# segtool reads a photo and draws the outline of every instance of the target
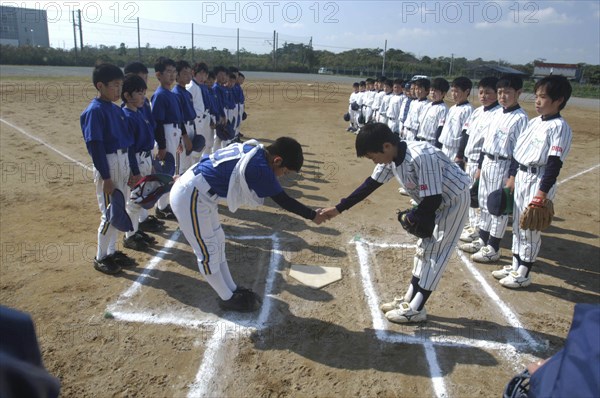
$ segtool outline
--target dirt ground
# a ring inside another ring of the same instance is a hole
[[[392,244],[416,242],[395,221],[396,210],[408,207],[408,198],[398,195],[396,181],[391,181],[358,206],[320,227],[279,209],[272,201],[255,210],[243,209],[232,215],[222,206],[222,221],[230,242],[226,250],[235,280],[262,293],[269,288],[262,326],[255,330],[236,326],[253,324],[254,318],[234,319],[218,310],[216,297],[199,273],[189,247],[181,236],[162,258],[149,263],[178,228],[170,221],[166,232],[156,236],[160,243],[144,254],[124,249],[138,264],[113,278],[92,269],[99,215],[91,173],[10,125],[0,121],[1,168],[0,201],[0,303],[30,313],[35,321],[45,364],[49,372],[60,379],[64,397],[116,396],[181,397],[199,391],[208,396],[381,396],[422,397],[440,395],[430,375],[431,342],[440,337],[468,343],[432,345],[448,397],[498,396],[509,379],[532,358],[545,358],[561,348],[569,329],[575,303],[599,303],[599,169],[588,170],[599,164],[600,109],[568,106],[563,114],[575,133],[572,149],[558,181],[586,172],[561,184],[555,204],[557,218],[545,236],[530,288],[514,291],[502,288],[489,274],[497,265],[474,265],[502,302],[516,314],[525,331],[544,346],[519,348],[513,353],[507,344],[522,336],[508,321],[459,257],[454,255],[439,287],[428,303],[428,321],[419,326],[384,325],[391,335],[421,338],[424,344],[381,340],[374,324],[354,239]],[[354,156],[354,135],[346,132],[342,116],[347,107],[348,87],[330,83],[246,81],[248,119],[243,126],[244,135],[268,143],[282,134],[297,138],[303,145],[306,161],[302,174],[282,181],[291,196],[314,208],[337,204],[372,172],[372,162]],[[95,92],[88,78],[3,78],[0,82],[0,117],[85,165],[90,165],[79,126],[79,116]],[[373,246],[370,252],[370,276],[378,297],[386,300],[403,293],[409,281],[414,249]],[[290,264],[341,266],[343,279],[320,290],[309,289],[287,275]],[[508,264],[510,253],[510,229],[502,243],[503,256],[498,265]],[[106,313],[110,311],[142,315],[128,320]],[[522,106],[534,117],[532,100],[526,98]],[[274,253],[280,256],[276,270],[271,269]],[[133,286],[140,288],[129,296],[122,294]]]

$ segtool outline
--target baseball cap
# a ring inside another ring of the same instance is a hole
[[[106,218],[114,227],[120,231],[124,232],[133,231],[133,227],[132,222],[129,216],[126,211],[125,202],[124,196],[122,191],[116,188],[110,196],[110,202],[106,210]]]
[[[175,172],[175,160],[172,154],[168,152],[166,152],[165,156],[162,161],[155,158],[153,161],[153,165],[155,173],[164,174],[171,176],[173,176]]]
[[[513,194],[511,194],[509,188],[501,188],[495,191],[494,191],[488,196],[487,205],[489,213],[495,216],[499,216],[511,214],[513,212],[514,200]]]

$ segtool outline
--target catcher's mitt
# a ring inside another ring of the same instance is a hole
[[[535,196],[532,201],[525,210],[521,216],[520,221],[520,228],[524,230],[534,230],[541,231],[550,226],[554,213],[553,202],[548,199],[544,199],[538,196]]]
[[[417,216],[415,209],[411,209],[398,212],[398,220],[403,228],[409,233],[419,238],[425,239],[431,237],[433,233],[435,225],[435,215],[429,216]]]

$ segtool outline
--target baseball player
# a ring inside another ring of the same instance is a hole
[[[116,243],[118,231],[108,220],[106,210],[110,202],[110,196],[116,188],[126,195],[128,191],[127,184],[130,174],[128,151],[133,144],[133,139],[127,128],[122,110],[113,102],[119,100],[124,76],[120,68],[115,65],[104,63],[96,66],[93,72],[93,83],[99,95],[91,101],[80,117],[80,124],[86,146],[94,165],[94,180],[99,208],[102,215],[97,237],[98,241],[97,253],[93,263],[96,270],[108,274],[115,274],[121,271],[121,267],[135,263],[123,253],[116,250]]]
[[[478,90],[481,106],[475,109],[465,124],[462,134],[461,143],[456,158],[464,160],[466,167],[466,171],[471,179],[471,185],[475,184],[475,177],[478,167],[478,162],[482,148],[484,137],[486,136],[490,122],[497,111],[501,111],[502,109],[497,100],[497,90],[496,85],[499,79],[495,77],[483,77],[478,84]],[[469,221],[461,235],[460,240],[467,243],[471,242],[479,237],[479,212],[477,208],[469,208]]]
[[[439,138],[439,142],[443,145],[442,150],[449,158],[458,162],[464,170],[464,159],[457,159],[457,155],[461,140],[463,128],[471,114],[473,109],[468,100],[472,86],[471,80],[465,77],[458,77],[451,82],[451,96],[455,104],[448,111],[445,123]]]
[[[357,97],[359,92],[359,82],[354,82],[353,85],[353,91],[350,95],[349,100],[348,112],[350,116],[349,126],[347,129],[348,132],[355,132],[358,130],[357,119],[358,115],[357,114],[360,108],[357,101]]]
[[[415,100],[415,96],[414,91],[416,86],[409,82],[405,82],[403,89],[403,98],[400,104],[398,115],[398,127],[400,134],[403,131],[405,122],[406,122],[412,101]]]
[[[357,156],[366,157],[376,164],[373,174],[369,177],[353,192],[334,207],[323,209],[322,214],[332,218],[360,202],[382,185],[395,177],[406,188],[410,195],[418,204],[411,214],[411,222],[416,223],[420,220],[433,219],[435,224],[432,235],[427,238],[419,239],[412,272],[412,280],[404,297],[381,305],[387,319],[397,323],[420,322],[426,320],[425,304],[432,292],[437,287],[461,232],[463,224],[466,218],[469,200],[469,178],[458,166],[439,150],[425,142],[413,141],[402,141],[384,123],[367,124],[361,129],[356,139]]]
[[[148,116],[144,109],[144,105],[147,85],[139,75],[129,74],[124,78],[121,97],[125,105],[122,109],[124,114],[128,129],[133,138],[133,144],[128,152],[129,165],[132,170],[128,185],[133,186],[143,177],[152,173],[152,151],[154,147],[154,132]],[[128,199],[126,210],[131,219],[133,229],[125,233],[123,243],[124,247],[135,250],[143,251],[156,242],[156,240],[139,229],[140,214],[143,208],[132,201]]]
[[[357,114],[357,125],[359,129],[365,122],[364,114],[365,108],[364,102],[366,97],[366,81],[359,81],[359,92],[356,97],[356,100],[359,107],[359,110]]]
[[[433,80],[430,90],[430,97],[431,101],[423,109],[416,138],[419,141],[426,141],[438,148],[442,148],[438,140],[445,122],[446,114],[448,109],[444,101],[445,96],[449,89],[449,84],[444,78],[437,78]]]
[[[378,122],[387,124],[388,120],[387,111],[391,97],[392,99],[393,85],[393,81],[390,79],[386,79],[383,83],[384,93],[383,97],[382,97],[378,115]]]
[[[326,218],[287,195],[276,179],[293,171],[299,171],[303,163],[303,155],[301,145],[292,138],[280,137],[271,145],[264,147],[254,140],[243,143],[234,143],[227,147],[216,151],[203,159],[178,178],[170,192],[172,207],[179,222],[179,226],[196,255],[199,269],[209,284],[220,297],[219,305],[222,309],[245,312],[256,310],[260,300],[254,293],[237,285],[231,276],[225,253],[225,237],[218,215],[218,198],[226,198],[229,210],[234,213],[242,204],[254,207],[263,204],[264,198],[269,197],[286,210],[319,224]]]
[[[233,120],[233,111],[234,105],[230,90],[228,87],[230,78],[228,70],[222,66],[218,66],[214,68],[216,80],[212,87],[219,112],[219,121],[216,123],[225,125]],[[213,148],[213,152],[226,146],[229,140],[224,140],[215,135]]]
[[[489,125],[488,130],[483,142],[482,149],[478,162],[478,170],[474,178],[479,180],[479,205],[480,211],[479,238],[469,243],[459,245],[460,249],[469,253],[475,253],[470,257],[474,261],[483,263],[496,262],[500,257],[500,242],[505,232],[508,221],[508,215],[495,216],[489,213],[487,206],[487,199],[490,193],[504,187],[508,178],[509,168],[517,139],[526,126],[528,119],[527,113],[520,107],[518,100],[522,90],[523,83],[520,77],[512,75],[505,75],[500,78],[497,84],[498,100],[504,110],[496,112]]]
[[[400,128],[399,123],[400,113],[400,109],[402,104],[406,97],[403,93],[402,79],[397,79],[393,81],[392,91],[392,95],[389,101],[386,111],[387,124],[391,131],[399,136]]]
[[[375,80],[375,93],[372,106],[373,112],[371,119],[373,121],[378,121],[379,117],[379,113],[382,101],[385,94],[384,87],[384,83],[387,79],[383,76],[380,77]]]
[[[140,208],[138,219],[139,223],[138,225],[139,231],[152,232],[157,232],[164,229],[164,222],[149,214],[145,208]],[[141,77],[147,86],[148,82],[148,76],[149,72],[147,68],[143,63],[136,61],[129,63],[124,67],[124,75],[135,74]],[[152,113],[150,101],[146,98],[145,98],[143,107],[140,109],[144,114],[146,120],[148,120],[153,131],[155,130],[156,126]],[[120,107],[125,108],[125,102]],[[154,133],[151,134],[154,138]]]
[[[560,114],[571,95],[571,86],[566,76],[552,75],[539,80],[534,87],[536,97],[535,108],[539,116],[531,120],[524,131],[519,136],[516,143],[507,186],[514,190],[513,238],[512,245],[513,260],[512,264],[492,273],[502,286],[509,288],[519,288],[528,286],[531,282],[530,272],[541,247],[541,232],[534,230],[521,230],[520,225],[520,218],[527,206],[537,198],[554,200],[557,188],[556,181],[563,164],[570,150],[572,138],[572,130]]]
[[[373,110],[373,104],[376,92],[375,89],[375,82],[371,77],[366,80],[366,89],[363,95],[363,114],[366,124],[372,120]]]
[[[184,147],[180,155],[180,163],[179,167],[180,173],[182,173],[199,160],[199,156],[192,152],[192,141],[196,134],[196,128],[195,121],[197,116],[194,105],[192,94],[185,88],[192,81],[192,69],[190,64],[186,61],[181,60],[176,62],[176,83],[172,90],[177,96],[179,100],[181,108],[184,128],[187,133],[187,138],[182,139]]]
[[[156,124],[155,133],[155,138],[158,148],[158,152],[156,156],[157,160],[163,160],[167,152],[171,154],[177,160],[181,150],[179,146],[183,136],[184,137],[186,149],[192,146],[187,135],[184,124],[184,118],[179,99],[177,95],[171,91],[171,87],[175,81],[176,71],[176,64],[173,60],[163,57],[159,57],[156,62],[154,67],[156,76],[159,81],[160,85],[151,97],[152,109],[152,114]],[[164,195],[158,200],[155,214],[157,218],[163,219],[176,220],[169,204],[169,199],[168,195]],[[179,174],[179,161],[176,161],[175,175]]]
[[[431,84],[430,79],[418,79],[411,84],[411,88],[414,84],[415,89],[414,90],[415,100],[410,102],[406,119],[403,124],[403,128],[401,132],[401,137],[408,141],[412,141],[416,139],[416,135],[418,131],[422,112],[424,108],[429,102],[427,97],[429,93]]]
[[[241,72],[237,72],[237,81],[236,86],[238,91],[237,93],[239,104],[239,117],[237,123],[236,129],[236,133],[237,141],[239,141],[245,136],[241,132],[241,123],[246,119],[247,115],[245,111],[245,97],[243,89],[243,85],[245,81],[245,75]]]
[[[205,63],[201,62],[194,65],[193,72],[193,77],[190,83],[186,84],[186,89],[191,93],[194,109],[196,113],[195,125],[197,134],[201,134],[205,139],[205,148],[200,156],[209,155],[212,151],[214,135],[210,126],[211,119],[210,114],[210,96],[208,88],[206,84],[206,80],[208,76],[208,67]]]

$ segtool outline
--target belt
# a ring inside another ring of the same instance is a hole
[[[529,172],[535,174],[538,172],[539,168],[540,167],[534,166],[527,166],[519,164],[519,170],[525,172]]]
[[[419,137],[414,138],[417,140],[415,141],[428,141],[426,139]]]
[[[489,159],[494,160],[510,160],[510,158],[505,157],[496,155],[488,154],[489,153],[484,153]]]
[[[211,196],[217,195],[216,194],[216,192],[211,188],[206,192]]]
[[[137,153],[140,155],[140,156],[145,158],[146,157],[150,157],[151,155],[151,150],[146,150],[148,151],[141,151]]]
[[[123,148],[121,149],[117,149],[111,152],[106,153],[109,154],[116,154],[114,153],[122,154],[126,154],[128,152],[128,148]]]

